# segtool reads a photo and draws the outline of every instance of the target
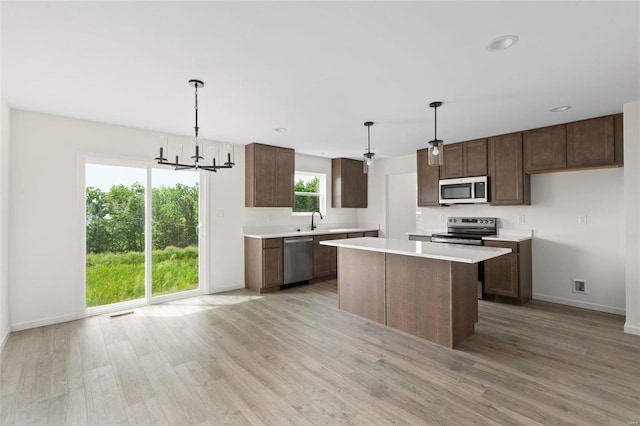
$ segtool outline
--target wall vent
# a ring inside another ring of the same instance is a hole
[[[581,293],[585,294],[587,293],[586,288],[586,281],[581,279],[572,279],[572,291],[576,293]]]

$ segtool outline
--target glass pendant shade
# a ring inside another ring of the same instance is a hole
[[[443,140],[435,140],[429,142],[428,155],[428,166],[439,166],[443,165],[443,159],[444,155],[443,150]]]

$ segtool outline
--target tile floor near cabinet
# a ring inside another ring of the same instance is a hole
[[[481,301],[476,333],[453,351],[337,310],[335,280],[259,296],[244,289],[136,309],[135,314],[113,318],[103,316],[12,333],[2,351],[0,385],[0,425],[166,424],[296,424],[449,424],[456,425],[479,424],[608,424],[637,425],[640,421],[640,337],[622,333],[623,317],[533,301],[522,307]]]

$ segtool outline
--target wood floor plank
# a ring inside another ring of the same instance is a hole
[[[112,319],[105,315],[11,334],[0,357],[0,425],[104,424],[181,425],[343,424],[358,425],[414,424],[423,425],[568,425],[637,424],[640,420],[640,337],[622,333],[624,317],[535,301],[521,307],[480,301],[476,333],[452,350],[338,310],[335,279],[260,296],[244,289],[139,308],[133,314]]]

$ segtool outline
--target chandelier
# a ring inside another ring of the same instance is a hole
[[[428,166],[439,166],[443,165],[443,140],[437,139],[437,108],[444,104],[440,101],[434,101],[429,104],[430,108],[434,108],[434,139],[428,142]]]
[[[232,154],[231,150],[226,150],[226,162],[220,164],[216,164],[216,157],[212,155],[211,164],[204,164],[205,159],[201,154],[201,148],[198,137],[199,133],[198,118],[198,89],[204,86],[204,82],[196,79],[189,80],[189,85],[195,88],[195,124],[194,128],[195,132],[194,140],[194,154],[189,158],[193,161],[189,163],[183,158],[181,159],[182,152],[176,153],[175,158],[173,162],[164,157],[164,151],[165,147],[164,138],[159,149],[159,156],[155,158],[158,164],[174,167],[175,170],[185,170],[187,169],[204,170],[216,172],[220,169],[231,169],[235,164],[232,159]],[[168,155],[168,146],[167,148],[167,157]]]

